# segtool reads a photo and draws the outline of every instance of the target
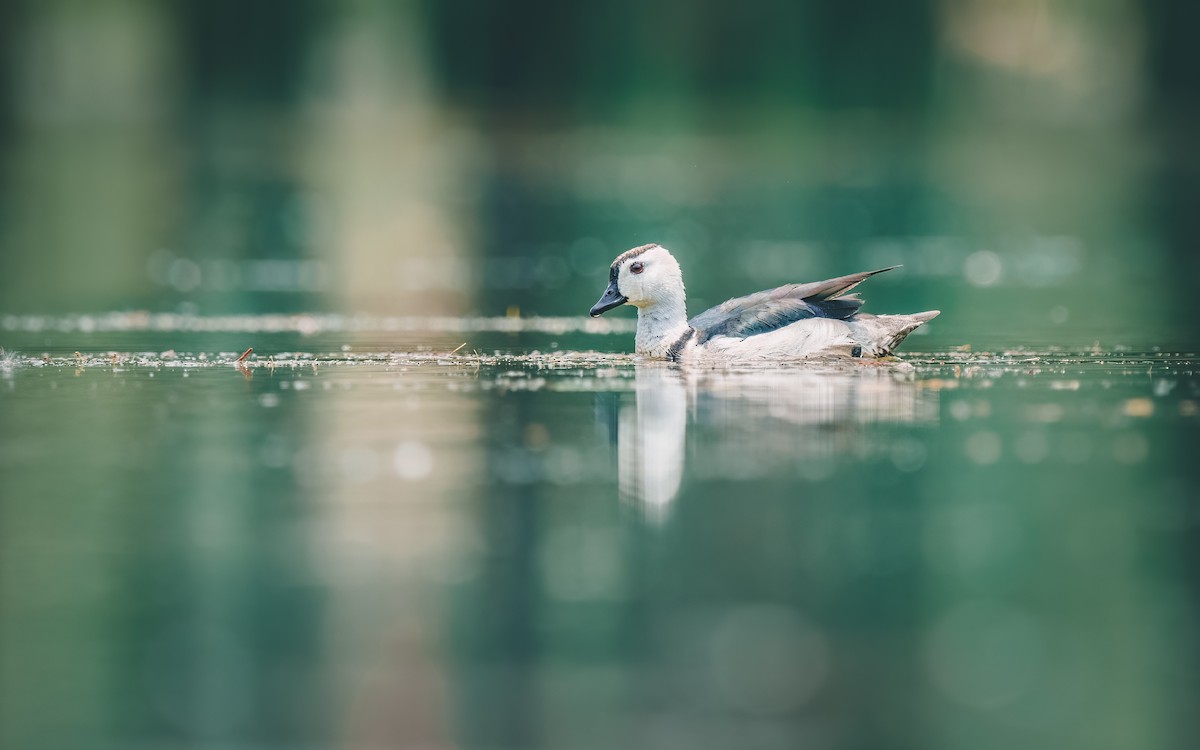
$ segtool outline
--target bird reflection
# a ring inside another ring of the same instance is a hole
[[[818,480],[830,476],[837,461],[844,458],[859,460],[877,455],[892,456],[900,469],[913,470],[913,440],[901,432],[877,429],[884,424],[934,423],[938,417],[937,392],[920,388],[903,365],[854,365],[757,370],[695,370],[667,364],[645,363],[637,368],[633,401],[621,404],[617,421],[619,490],[622,500],[641,507],[650,520],[663,520],[679,492],[684,475],[689,421],[704,434],[703,442],[692,447],[690,474],[707,478],[741,479],[789,473],[800,478]]]
[[[649,517],[664,518],[666,507],[678,493],[683,473],[688,401],[685,380],[678,371],[647,364],[638,370],[636,377],[635,403],[621,407],[618,423],[618,474],[621,497],[642,503]]]

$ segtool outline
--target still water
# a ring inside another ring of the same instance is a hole
[[[902,362],[692,370],[629,358],[628,323],[451,321],[420,331],[404,322],[285,318],[214,323],[10,320],[0,371],[0,738],[4,747],[619,748],[1193,747],[1197,675],[1195,446],[1200,435],[1200,385],[1196,354],[1134,347],[975,351],[914,337]]]

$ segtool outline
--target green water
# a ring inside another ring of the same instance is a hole
[[[5,747],[392,747],[573,748],[1189,747],[1193,736],[1196,650],[1194,448],[1200,435],[1200,386],[1194,353],[1109,348],[1084,351],[953,351],[914,337],[904,364],[692,370],[629,359],[626,336],[478,331],[459,352],[460,331],[400,335],[409,346],[381,346],[388,334],[182,333],[9,334],[25,342],[0,365],[0,739]],[[247,337],[257,350],[237,367]]]
[[[0,5],[0,749],[322,748],[930,750],[1195,748],[1200,687],[1198,379],[1200,148],[1200,3],[1163,2],[608,2],[20,2]],[[900,265],[862,287],[869,313],[943,312],[904,343],[904,364],[686,370],[632,361],[632,309],[587,320],[617,254],[651,241],[669,247],[682,266],[691,314],[755,290]]]

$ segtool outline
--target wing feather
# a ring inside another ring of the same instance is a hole
[[[869,277],[896,267],[873,270],[806,284],[791,284],[729,300],[694,317],[689,323],[696,332],[697,344],[717,336],[741,338],[777,329],[806,318],[828,318],[844,320],[853,316],[864,303],[856,294],[846,295],[850,290]]]

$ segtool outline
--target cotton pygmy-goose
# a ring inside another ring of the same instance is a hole
[[[849,291],[867,278],[892,268],[853,274],[819,282],[787,285],[730,300],[687,320],[685,290],[678,261],[664,248],[654,243],[634,248],[618,256],[611,265],[608,289],[590,311],[593,318],[627,302],[638,309],[636,353],[675,361],[712,360],[784,360],[823,356],[888,357],[912,330],[937,316],[940,311],[901,315],[874,315],[858,312],[864,301]]]

